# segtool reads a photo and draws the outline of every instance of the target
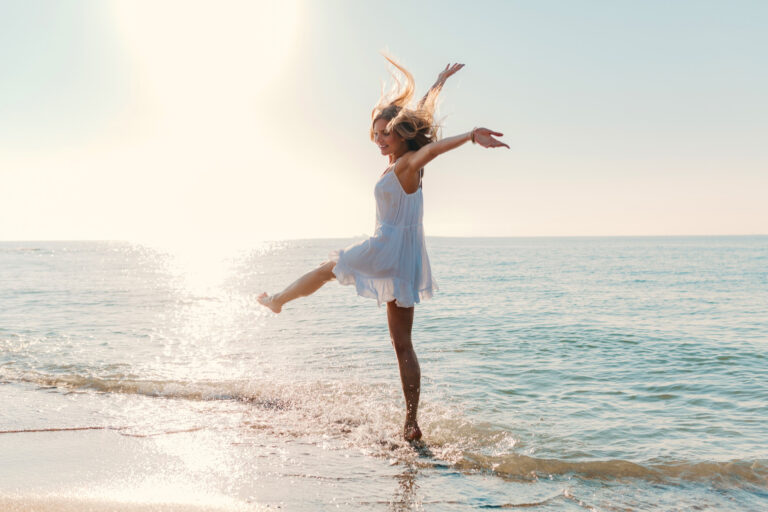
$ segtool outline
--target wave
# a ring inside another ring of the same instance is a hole
[[[53,388],[71,391],[88,390],[103,393],[114,393],[140,395],[150,397],[201,401],[210,400],[231,400],[253,402],[263,402],[264,406],[278,408],[288,406],[277,399],[263,397],[257,386],[251,381],[240,380],[224,381],[200,381],[192,382],[181,380],[137,379],[133,377],[119,375],[112,375],[108,377],[89,376],[74,374],[48,374],[32,371],[21,372],[0,368],[0,382],[19,382],[33,384],[42,388]]]
[[[390,458],[402,463],[433,467],[449,465],[459,470],[486,472],[508,479],[529,480],[554,476],[576,476],[580,478],[606,480],[639,479],[656,483],[675,481],[707,482],[727,486],[752,485],[768,489],[768,460],[693,461],[677,460],[635,462],[626,460],[577,460],[533,457],[514,452],[517,443],[513,433],[493,425],[468,421],[459,411],[443,405],[423,404],[420,420],[424,431],[428,433],[427,443],[412,445],[400,440],[401,406],[398,395],[385,396],[381,386],[339,382],[300,382],[241,380],[196,381],[143,379],[117,374],[104,377],[69,374],[49,374],[33,371],[19,371],[0,366],[0,383],[28,383],[43,389],[56,389],[68,392],[118,393],[190,401],[235,401],[259,408],[258,421],[244,421],[242,429],[256,429],[281,435],[338,441],[340,447],[361,450],[369,455]],[[117,430],[131,429],[122,425]],[[92,426],[83,428],[113,428]]]
[[[703,481],[725,485],[738,485],[746,483],[768,488],[768,460],[696,461],[674,461],[642,464],[624,460],[571,461],[567,460],[537,458],[516,454],[508,454],[500,456],[489,456],[466,454],[458,466],[463,469],[482,470],[490,469],[501,476],[536,479],[544,475],[567,475],[572,474],[591,479],[612,479],[616,480],[632,478],[647,480],[661,483],[673,479],[687,481]]]

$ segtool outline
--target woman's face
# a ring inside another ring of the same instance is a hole
[[[373,130],[374,142],[379,148],[382,155],[389,155],[395,153],[406,141],[396,133],[386,131],[386,128],[388,121],[384,119],[377,119],[373,125]]]

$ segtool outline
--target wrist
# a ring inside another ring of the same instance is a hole
[[[475,132],[477,128],[473,128],[470,133],[470,135],[469,140],[470,140],[472,144],[476,144]]]

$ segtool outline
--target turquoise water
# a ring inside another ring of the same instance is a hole
[[[355,295],[353,288],[330,283],[313,296],[290,304],[276,316],[256,304],[257,293],[277,290],[351,240],[314,240],[265,243],[238,250],[210,247],[173,251],[120,242],[0,242],[0,431],[94,427],[107,429],[147,450],[146,461],[174,455],[173,473],[237,504],[281,505],[290,510],[457,510],[538,505],[537,510],[757,510],[768,505],[768,237],[428,239],[430,255],[441,292],[415,309],[414,344],[423,369],[421,423],[426,445],[415,448],[399,440],[403,406],[394,354],[388,340],[385,309]],[[78,462],[61,455],[70,477],[54,481],[57,489],[100,490],[137,485],[141,471],[115,475],[111,482],[91,478]],[[6,467],[0,492],[33,493],[35,468],[14,473]],[[13,450],[36,449],[29,432]],[[0,459],[15,435],[0,434]],[[172,473],[156,463],[155,474]],[[203,453],[192,464],[190,450]]]

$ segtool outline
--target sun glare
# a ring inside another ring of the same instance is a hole
[[[201,114],[226,119],[229,123],[243,111],[242,107],[270,82],[287,60],[295,44],[298,27],[298,6],[293,2],[257,2],[234,0],[223,2],[175,1],[171,0],[159,2],[119,0],[113,3],[114,18],[121,37],[138,70],[138,87],[151,96],[153,107],[163,113],[163,120],[172,123],[176,129],[183,128],[187,121],[200,118]]]
[[[135,111],[130,113],[139,125],[134,138],[110,153],[120,155],[119,162],[109,155],[104,158],[111,172],[133,177],[127,184],[129,195],[144,198],[143,204],[127,213],[124,225],[141,227],[138,233],[129,235],[133,240],[160,239],[176,244],[214,237],[227,241],[264,238],[263,228],[253,214],[254,206],[265,200],[264,193],[272,188],[275,173],[268,172],[275,157],[274,148],[264,144],[261,134],[269,128],[269,120],[260,115],[258,106],[265,101],[262,95],[269,94],[270,100],[280,101],[276,81],[296,52],[300,18],[299,5],[295,2],[256,2],[237,0],[223,2],[177,1],[172,0],[160,2],[117,0],[110,5],[116,29],[132,70]],[[105,153],[103,149],[94,147],[92,154]]]

